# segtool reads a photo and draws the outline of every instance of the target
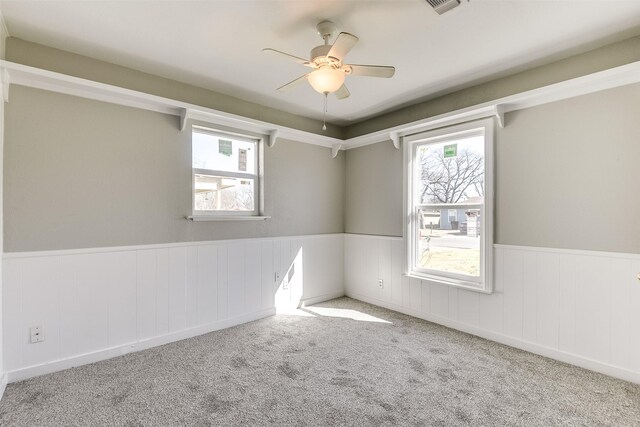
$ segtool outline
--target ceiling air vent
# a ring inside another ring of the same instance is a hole
[[[437,13],[441,15],[450,10],[456,7],[460,4],[460,0],[426,0],[428,4],[432,6]]]

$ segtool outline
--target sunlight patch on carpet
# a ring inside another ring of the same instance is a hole
[[[309,311],[320,316],[343,318],[346,318],[358,321],[362,321],[391,324],[391,322],[385,320],[359,311],[350,309],[323,307],[311,306],[313,307],[307,307],[303,310]]]

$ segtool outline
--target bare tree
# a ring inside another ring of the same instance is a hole
[[[444,158],[444,150],[422,150],[420,159],[421,171],[421,203],[457,203],[471,197],[484,195],[484,160],[481,154],[467,149],[460,150],[455,157]]]
[[[235,185],[224,187],[220,191],[213,190],[196,192],[195,206],[197,210],[203,210],[208,211],[222,209],[220,210],[236,211],[241,210],[246,211],[250,211],[254,209],[254,193],[252,187],[244,181],[246,183],[237,183]]]
[[[235,186],[221,191],[222,205],[225,210],[254,210],[254,199],[253,192],[250,185],[237,185]]]

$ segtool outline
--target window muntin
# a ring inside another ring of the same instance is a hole
[[[485,123],[467,124],[404,138],[408,155],[407,222],[407,269],[409,275],[484,291],[490,291],[492,239],[492,178],[491,174],[492,136],[490,124]]]
[[[258,148],[259,140],[197,128],[192,130],[192,181],[193,211],[194,215],[258,215],[259,185],[259,158]]]

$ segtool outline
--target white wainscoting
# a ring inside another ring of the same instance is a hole
[[[398,238],[346,234],[345,239],[345,291],[348,296],[418,317],[502,343],[640,384],[640,281],[635,277],[640,271],[640,255],[495,245],[495,292],[489,295],[402,276],[403,241]],[[378,288],[378,279],[384,279],[384,288]]]
[[[5,254],[3,264],[4,369],[10,382],[91,362],[205,333],[274,314],[277,309],[286,309],[303,302],[313,303],[343,295],[343,234],[185,243],[128,247]],[[29,344],[29,327],[43,325],[45,342]],[[277,271],[281,280],[274,280]]]

